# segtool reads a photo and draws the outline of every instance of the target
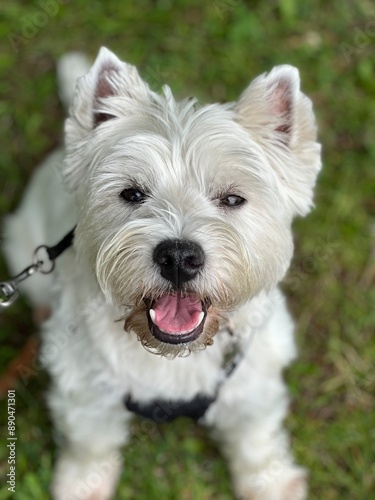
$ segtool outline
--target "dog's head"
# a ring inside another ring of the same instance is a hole
[[[236,103],[200,106],[192,99],[176,102],[167,86],[161,95],[154,94],[140,77],[134,67],[119,61],[115,55],[103,48],[90,72],[79,80],[70,116],[66,124],[67,157],[64,168],[66,182],[76,194],[79,210],[76,238],[77,253],[87,259],[107,300],[127,307],[126,329],[135,331],[145,346],[154,351],[166,355],[184,354],[211,344],[222,318],[263,290],[273,288],[284,275],[289,265],[292,253],[291,220],[295,214],[307,214],[312,204],[312,191],[320,164],[320,147],[316,141],[316,128],[310,100],[300,92],[298,70],[289,66],[280,66],[254,80]]]

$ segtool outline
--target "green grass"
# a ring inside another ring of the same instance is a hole
[[[59,5],[56,13],[15,51],[8,36],[29,34],[41,4],[24,0],[2,0],[0,27],[0,116],[1,142],[0,184],[0,215],[14,209],[33,169],[44,156],[61,142],[63,111],[57,97],[54,67],[56,58],[68,50],[84,50],[94,57],[100,45],[106,45],[124,59],[138,65],[145,79],[157,90],[165,80],[178,95],[194,95],[209,101],[235,99],[252,78],[280,63],[290,63],[300,68],[303,90],[313,98],[320,127],[320,139],[323,144],[324,167],[316,191],[316,209],[310,216],[295,222],[296,255],[284,287],[298,324],[297,339],[300,349],[300,358],[286,374],[293,398],[292,413],[286,422],[293,435],[293,445],[298,461],[310,469],[310,499],[369,499],[375,496],[374,331],[375,173],[375,87],[374,28],[375,12],[366,1],[338,2],[284,0],[276,1],[214,0],[203,3],[199,0],[142,0],[135,2],[80,0]],[[138,419],[134,426],[136,436],[125,453],[126,466],[117,498],[231,499],[229,478],[225,464],[205,432],[185,420],[166,426],[148,426]],[[39,373],[17,388],[17,500],[47,500],[52,463],[56,451],[44,401],[47,376]],[[15,355],[33,329],[29,309],[20,303],[0,315],[0,363],[3,368]],[[6,450],[2,445],[0,453],[1,472],[6,473]],[[5,486],[0,488],[0,500],[10,497]],[[5,424],[5,403],[1,401],[1,421]],[[7,276],[5,265],[0,262],[0,276]],[[3,437],[7,433],[4,425],[0,430]]]

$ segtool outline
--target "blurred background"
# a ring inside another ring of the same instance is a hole
[[[292,413],[287,420],[297,461],[310,470],[310,499],[375,499],[375,349],[374,334],[375,222],[375,6],[371,1],[271,0],[267,2],[238,0],[139,0],[135,2],[108,0],[2,0],[0,10],[0,217],[14,209],[33,170],[49,151],[61,144],[64,111],[56,93],[55,60],[68,50],[82,50],[94,58],[100,46],[105,44],[122,59],[135,64],[155,91],[166,81],[178,96],[195,95],[202,101],[234,101],[251,79],[278,64],[288,63],[299,67],[304,92],[312,98],[318,119],[323,150],[323,168],[316,191],[316,208],[309,217],[295,221],[295,258],[283,285],[297,323],[296,335],[301,357],[286,374],[292,397]],[[125,453],[125,467],[117,499],[232,499],[227,467],[206,431],[185,420],[162,426],[136,419],[133,438]],[[28,371],[23,370],[17,387],[17,458],[16,495],[9,493],[5,484],[0,487],[0,500],[12,497],[20,500],[49,499],[48,486],[56,450],[45,404],[48,380],[36,361]],[[3,372],[35,330],[27,304],[20,301],[10,309],[0,311],[0,365]],[[6,401],[1,400],[1,436],[6,436]],[[7,449],[0,446],[1,473],[7,474]],[[4,262],[0,260],[0,281],[8,276]]]

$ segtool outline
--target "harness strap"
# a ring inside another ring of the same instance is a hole
[[[124,402],[127,409],[131,412],[158,423],[170,422],[179,417],[185,417],[190,418],[196,421],[203,417],[209,407],[216,400],[216,395],[209,397],[199,394],[189,401],[181,400],[169,400],[155,399],[148,403],[139,403],[133,400],[130,395],[126,395]]]
[[[128,411],[158,423],[166,422],[170,422],[180,417],[186,417],[198,421],[203,418],[208,409],[218,398],[220,391],[224,384],[231,376],[245,356],[251,337],[241,349],[240,343],[234,343],[231,348],[225,353],[222,368],[222,375],[218,381],[213,395],[209,396],[199,393],[190,400],[172,400],[154,399],[147,403],[140,403],[134,400],[130,394],[127,394],[124,399],[124,404]]]

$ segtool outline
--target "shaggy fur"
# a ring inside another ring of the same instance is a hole
[[[55,423],[65,440],[56,468],[52,490],[54,499],[104,500],[113,496],[122,463],[118,450],[128,440],[128,424],[132,414],[122,404],[126,395],[141,404],[156,400],[189,400],[198,395],[213,396],[222,378],[224,359],[233,346],[245,355],[233,374],[223,382],[217,398],[199,423],[209,426],[227,456],[236,495],[241,499],[298,500],[306,497],[305,471],[293,464],[283,423],[289,400],[281,372],[296,355],[293,337],[293,324],[277,286],[289,267],[293,249],[291,223],[294,216],[307,214],[312,206],[313,187],[320,167],[320,147],[316,141],[316,128],[310,100],[301,93],[297,68],[280,66],[254,80],[235,103],[201,106],[193,99],[177,102],[167,86],[161,95],[152,92],[134,68],[103,48],[90,71],[78,81],[66,126],[66,156],[62,164],[60,153],[53,155],[35,175],[19,211],[6,221],[6,252],[11,268],[16,271],[28,264],[33,248],[42,243],[54,243],[77,222],[74,246],[59,258],[54,279],[39,276],[26,284],[24,290],[35,307],[50,306],[53,314],[43,327],[42,359],[53,380],[49,403]],[[202,333],[189,342],[168,343],[154,335],[150,321],[152,305],[165,298],[175,301],[177,295],[201,306],[206,315]],[[161,275],[160,267],[153,257],[156,246],[166,240],[193,241],[203,252],[204,262],[195,277],[179,285]],[[82,55],[67,56],[60,65],[61,95],[69,100],[69,68],[85,70]],[[121,195],[124,189],[135,189],[143,195],[142,203],[127,202]],[[163,408],[155,416],[163,422]],[[61,175],[69,193],[63,192]]]

